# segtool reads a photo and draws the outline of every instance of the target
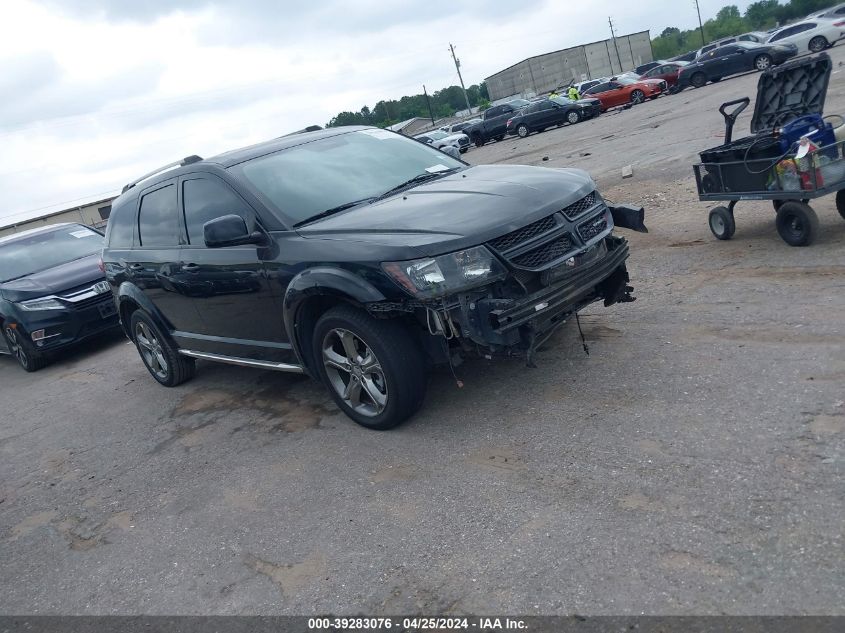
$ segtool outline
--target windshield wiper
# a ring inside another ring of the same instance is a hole
[[[450,169],[433,172],[423,172],[381,194],[377,199],[382,199],[387,197],[400,190],[413,185],[422,183],[427,181],[453,172],[460,169],[456,167]]]
[[[325,210],[313,216],[309,217],[294,224],[293,225],[294,228],[301,226],[351,208],[366,203],[371,203],[378,199],[377,197],[369,197],[367,198],[350,202]]]

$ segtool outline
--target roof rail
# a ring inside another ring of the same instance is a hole
[[[173,162],[152,171],[129,183],[122,188],[122,193],[124,193],[141,182],[153,176],[172,168],[184,166],[204,160],[199,155],[191,155],[179,161]]]

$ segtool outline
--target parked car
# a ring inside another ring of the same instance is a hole
[[[737,42],[738,38],[736,37],[728,37],[708,44],[699,49],[697,54],[696,59],[720,47]]]
[[[568,107],[574,104],[581,108],[582,120],[586,118],[593,118],[599,116],[601,112],[601,101],[592,97],[586,97],[576,100],[571,99],[563,95],[558,95],[554,97],[550,97],[551,100],[563,106]]]
[[[665,81],[670,89],[674,88],[678,81],[678,76],[682,68],[688,65],[688,62],[678,61],[666,62],[661,65],[654,67],[639,78],[644,80],[649,79],[656,79]]]
[[[585,119],[595,116],[600,110],[600,104],[595,100],[583,102],[556,97],[552,99],[545,99],[532,103],[514,114],[512,118],[507,121],[507,133],[511,135],[515,134],[522,138],[526,137],[532,132],[541,132],[548,128],[562,125],[566,123],[575,124]]]
[[[595,86],[601,83],[609,81],[610,79],[606,77],[603,78],[593,79],[572,84],[576,89],[578,91],[579,95],[583,95],[586,91]]]
[[[103,245],[102,234],[86,226],[71,223],[41,227],[0,238],[0,324],[2,328],[0,339],[0,353],[12,355],[24,370],[31,372],[39,370],[47,364],[49,353],[75,344],[118,325],[117,312],[104,274],[99,265],[99,255]]]
[[[445,131],[449,132],[450,134],[454,134],[459,132],[463,132],[466,128],[482,121],[482,118],[474,118],[449,126]]]
[[[787,45],[795,45],[799,53],[810,52],[817,53],[833,45],[845,36],[845,18],[839,19],[822,19],[805,21],[789,25],[773,33],[767,41],[768,44]]]
[[[762,44],[766,42],[770,34],[766,32],[750,32],[738,36],[737,41],[747,41]]]
[[[633,72],[639,77],[655,67],[666,62],[662,60],[656,60],[641,65],[636,67]]]
[[[414,136],[414,139],[431,145],[437,149],[442,149],[449,146],[454,146],[462,153],[466,152],[470,145],[469,137],[463,133],[450,134],[439,130],[438,130]]]
[[[667,90],[668,86],[665,81],[648,79],[648,80],[633,79],[628,77],[620,77],[594,86],[586,91],[583,95],[599,99],[602,113],[613,107],[642,103],[648,98],[655,98]]]
[[[466,128],[464,132],[476,146],[480,147],[490,140],[502,141],[507,134],[507,121],[519,110],[529,105],[530,101],[523,99],[516,99],[504,104],[495,105],[484,111],[482,121]]]
[[[509,165],[469,166],[402,135],[374,128],[342,127],[265,142],[205,160],[192,155],[127,185],[113,204],[102,258],[125,331],[134,343],[149,374],[162,385],[175,386],[194,376],[196,358],[258,368],[307,374],[322,381],[341,411],[363,426],[386,430],[417,412],[425,397],[427,368],[466,355],[482,354],[489,358],[518,354],[530,363],[542,342],[573,313],[599,300],[606,305],[632,300],[626,263],[629,249],[626,240],[613,235],[614,225],[643,230],[643,209],[605,203],[586,171]],[[237,293],[221,280],[234,273],[240,277]],[[198,283],[204,287],[199,295],[190,291]]]
[[[774,65],[779,65],[797,54],[795,47],[775,45],[762,45],[749,42],[738,42],[711,51],[704,56],[682,68],[678,76],[676,90],[682,90],[688,86],[703,87],[708,81],[719,82],[723,77],[738,73],[756,70],[763,71]]]
[[[672,58],[667,61],[673,62],[682,61],[686,62],[690,62],[694,60],[698,55],[698,50],[694,50]]]
[[[807,16],[806,20],[815,19],[841,19],[845,18],[845,4],[839,4],[821,11],[819,11]]]

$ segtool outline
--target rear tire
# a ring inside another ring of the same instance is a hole
[[[776,223],[778,232],[782,239],[791,246],[807,246],[813,243],[817,235],[819,226],[817,215],[810,206],[802,202],[788,200],[781,205],[777,213]]]
[[[389,319],[375,319],[362,310],[346,305],[340,305],[329,310],[317,321],[312,341],[315,363],[319,376],[340,409],[355,422],[367,428],[378,430],[394,428],[418,411],[424,399],[427,379],[423,354],[413,339],[400,322]]]
[[[174,387],[185,382],[195,375],[195,363],[194,359],[181,355],[175,346],[162,332],[151,317],[143,309],[138,309],[132,315],[130,323],[130,333],[145,366],[156,381],[167,387]]]
[[[700,88],[707,84],[707,78],[703,72],[696,72],[690,79],[690,83],[696,88]]]
[[[735,222],[733,214],[727,207],[721,206],[711,209],[708,220],[711,231],[716,238],[720,240],[728,240],[732,238],[735,232]]]
[[[20,334],[17,329],[9,326],[4,326],[3,333],[10,353],[24,370],[31,373],[39,370],[46,366],[47,360],[44,354],[37,352]]]
[[[762,72],[766,70],[772,66],[772,58],[766,54],[762,54],[755,58],[754,62],[754,66],[757,70]]]
[[[829,47],[829,42],[825,37],[821,36],[816,36],[809,41],[808,47],[810,51],[814,53],[818,53],[824,50]]]
[[[474,135],[472,140],[476,147],[481,147],[485,144],[485,140],[482,136],[477,134],[478,135]]]

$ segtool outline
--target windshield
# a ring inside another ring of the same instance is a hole
[[[0,243],[0,282],[5,282],[48,269],[80,258],[99,253],[103,246],[103,238],[99,233],[80,225],[70,225],[51,231],[41,232],[5,243]]]
[[[549,100],[562,105],[569,105],[575,102],[567,97],[559,96],[554,97],[550,97]]]
[[[292,225],[327,211],[357,201],[365,201],[375,198],[421,174],[434,174],[464,167],[463,163],[417,141],[389,131],[377,129],[368,129],[343,134],[306,143],[242,163],[231,168],[235,172],[241,174],[251,186]]]

